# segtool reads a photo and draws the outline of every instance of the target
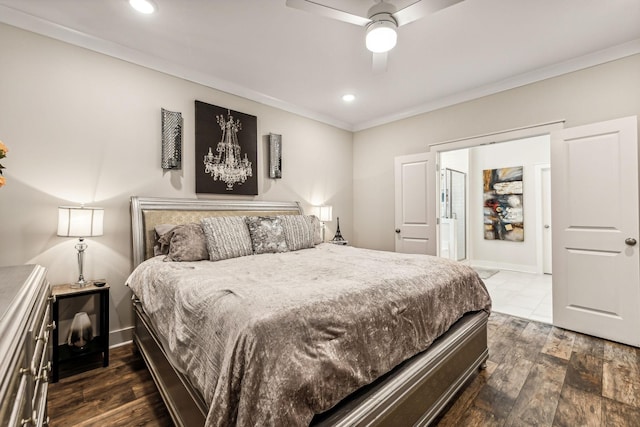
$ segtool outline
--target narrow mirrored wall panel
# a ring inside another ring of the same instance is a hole
[[[269,177],[275,179],[282,178],[282,136],[280,135],[271,133],[269,136],[269,151],[270,155],[269,172]]]
[[[183,124],[183,120],[181,112],[174,112],[163,109],[161,110],[162,120],[162,150],[161,167],[166,170],[181,169],[182,146]]]

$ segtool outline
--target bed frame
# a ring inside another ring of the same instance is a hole
[[[465,315],[425,351],[406,361],[373,383],[358,390],[330,410],[315,417],[310,425],[316,426],[421,426],[430,424],[454,396],[480,368],[484,368],[488,357],[487,340],[487,328],[488,314],[482,311]],[[133,196],[131,200],[133,259],[133,268],[153,255],[154,227],[159,224],[177,224],[197,221],[205,216],[236,215],[283,215],[304,213],[297,202],[280,202],[145,198]],[[134,294],[133,305],[135,315],[134,342],[146,363],[176,426],[204,426],[208,409],[202,398],[185,377],[170,364],[152,324]]]

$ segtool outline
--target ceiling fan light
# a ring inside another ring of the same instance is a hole
[[[156,8],[153,2],[149,0],[129,0],[129,4],[137,11],[144,14],[149,14],[154,13]]]
[[[378,21],[370,24],[367,29],[366,40],[366,46],[369,51],[376,53],[384,53],[394,48],[396,44],[397,40],[396,26],[393,22],[385,21]]]

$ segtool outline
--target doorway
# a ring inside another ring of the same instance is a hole
[[[544,212],[551,213],[550,187],[543,184],[549,184],[550,134],[544,134],[491,143],[472,145],[466,148],[439,151],[438,162],[440,185],[437,193],[439,198],[439,256],[461,260],[478,270],[492,296],[495,311],[548,323],[552,323],[552,286],[550,274],[544,275],[543,271],[551,272],[551,230],[550,217],[545,217]],[[521,192],[524,236],[523,241],[499,240],[486,233],[486,212],[484,202],[483,171],[514,168],[522,167]],[[458,211],[454,213],[454,182],[458,183],[456,188],[464,188],[464,203],[457,203]],[[542,265],[546,259],[549,265]]]

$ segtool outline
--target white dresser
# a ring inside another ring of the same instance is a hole
[[[22,265],[9,267],[0,267],[0,426],[39,426],[48,424],[46,405],[48,384],[51,368],[49,352],[49,337],[54,326],[51,322],[51,307],[50,288],[46,278],[46,269],[38,265]]]

